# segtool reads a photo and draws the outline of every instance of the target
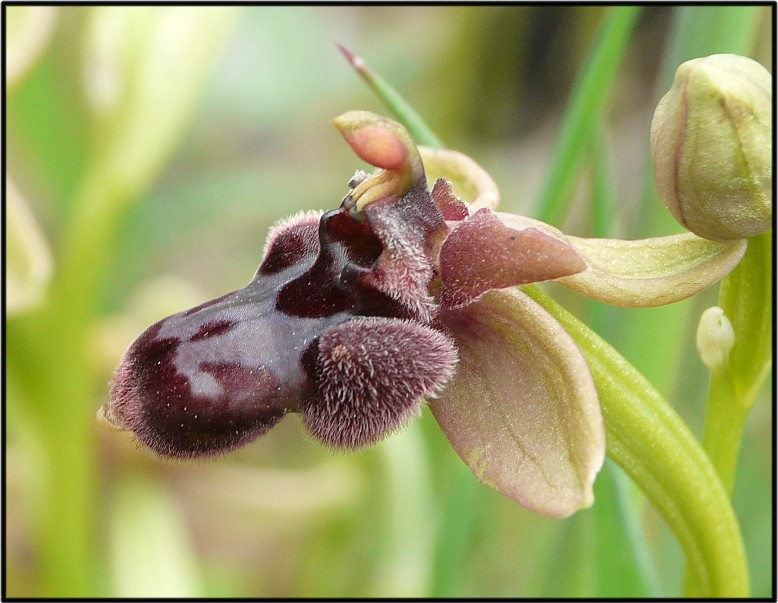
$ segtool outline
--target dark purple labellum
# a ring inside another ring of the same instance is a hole
[[[125,428],[133,432],[140,441],[159,454],[167,456],[186,457],[228,450],[240,445],[265,432],[282,418],[285,412],[281,387],[266,367],[247,368],[234,364],[199,362],[196,371],[187,376],[181,367],[187,348],[177,337],[159,338],[159,331],[163,324],[158,323],[139,338],[125,357],[112,383],[113,411]]]
[[[161,455],[183,458],[223,453],[262,435],[288,412],[300,412],[313,435],[331,446],[351,448],[373,443],[417,411],[423,397],[435,394],[452,375],[457,355],[452,339],[430,326],[438,307],[429,292],[439,249],[447,233],[446,223],[422,181],[401,198],[391,197],[375,201],[359,213],[348,203],[319,217],[307,213],[280,224],[271,232],[263,261],[251,282],[244,288],[159,321],[142,334],[128,349],[111,383],[112,402],[102,409],[105,419],[132,432],[139,441]],[[449,201],[447,213],[457,213],[457,207]]]
[[[196,311],[177,314],[155,324],[133,343],[127,352],[112,383],[113,413],[125,428],[133,432],[139,440],[161,455],[186,457],[223,452],[241,445],[265,432],[287,412],[296,410],[307,377],[299,367],[299,355],[324,328],[347,318],[345,314],[315,319],[291,318],[275,310],[276,292],[264,290],[259,278],[242,289]]]

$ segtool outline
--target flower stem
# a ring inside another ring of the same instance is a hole
[[[744,423],[769,372],[771,364],[772,300],[772,231],[751,240],[745,256],[736,269],[722,280],[719,301],[719,305],[732,323],[736,339],[728,361],[720,370],[712,372],[704,430],[703,444],[727,491],[731,494],[734,485],[738,454]]]
[[[749,579],[740,530],[726,491],[706,455],[686,425],[654,387],[611,346],[535,286],[527,286],[522,289],[548,311],[562,324],[578,344],[588,363],[598,389],[605,423],[608,455],[627,472],[646,494],[663,516],[679,540],[699,588],[700,597],[747,597],[749,592]]]
[[[772,231],[751,240],[745,256],[736,269],[722,280],[718,304],[732,323],[736,339],[727,363],[719,369],[712,370],[703,433],[703,445],[728,495],[732,495],[744,426],[748,415],[771,366],[772,300]],[[699,588],[691,568],[687,568],[686,591],[687,596],[699,596]]]
[[[707,404],[703,437],[703,446],[718,474],[727,492],[731,496],[733,488],[738,455],[746,417],[750,408],[742,405],[737,395],[730,373],[712,372]]]

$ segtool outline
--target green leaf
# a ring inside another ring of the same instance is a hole
[[[616,183],[615,172],[611,160],[608,147],[606,143],[605,127],[603,123],[594,134],[595,155],[592,168],[591,202],[592,220],[592,233],[595,238],[607,238],[613,235],[619,206],[614,184]]]
[[[595,483],[595,495],[597,503],[592,510],[592,519],[596,542],[588,544],[594,555],[596,589],[592,592],[592,596],[620,598],[658,596],[658,578],[650,558],[647,539],[640,531],[635,504],[628,496],[627,487],[631,486],[625,473],[610,459],[606,459],[603,470]]]

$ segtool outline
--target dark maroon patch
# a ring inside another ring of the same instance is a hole
[[[265,275],[274,274],[302,261],[306,257],[315,256],[319,251],[318,228],[318,220],[302,218],[300,222],[281,227],[271,234],[272,238],[268,245],[265,256],[259,268],[259,273]]]
[[[346,251],[349,261],[360,266],[371,267],[383,251],[383,246],[379,238],[372,229],[370,224],[363,220],[359,221],[350,216],[346,208],[342,207],[326,213],[321,218],[321,229],[322,245],[338,244]]]
[[[234,323],[226,320],[219,320],[204,324],[199,329],[190,339],[190,341],[196,341],[205,339],[223,334],[232,327]]]
[[[280,420],[286,412],[283,401],[275,392],[281,393],[277,382],[266,368],[250,369],[227,364],[204,365],[203,369],[214,377],[212,391],[196,392],[191,382],[175,367],[175,355],[182,343],[175,338],[155,339],[161,324],[157,324],[138,339],[130,349],[112,381],[111,390],[115,413],[125,428],[133,432],[139,441],[161,455],[182,458],[223,453],[258,437]]]
[[[383,250],[380,241],[373,232],[367,222],[358,222],[351,218],[344,207],[323,214],[319,229],[319,254],[312,266],[302,275],[283,286],[279,293],[276,304],[278,310],[288,315],[309,318],[325,317],[344,312],[364,313],[367,307],[376,308],[387,300],[387,296],[364,284],[362,276],[369,272]]]

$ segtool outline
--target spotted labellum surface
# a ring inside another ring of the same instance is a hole
[[[367,112],[351,111],[332,121],[358,156],[379,169],[373,174],[358,172],[349,183],[350,190],[338,208],[324,213],[305,212],[279,223],[272,229],[258,270],[246,287],[156,322],[129,346],[111,382],[111,401],[100,408],[99,417],[114,427],[132,432],[137,441],[164,457],[185,458],[219,455],[254,440],[292,412],[299,413],[312,437],[333,448],[354,449],[375,443],[419,413],[425,399],[455,450],[483,482],[531,508],[552,516],[564,516],[592,503],[591,484],[604,458],[604,434],[596,392],[586,363],[570,337],[555,320],[514,286],[549,279],[572,279],[608,264],[608,256],[584,260],[585,245],[540,222],[496,212],[486,203],[465,203],[456,196],[449,181],[440,177],[429,190],[420,154],[402,125]],[[574,288],[593,288],[585,278],[565,283]],[[464,160],[454,154],[446,158],[448,169]],[[468,167],[478,190],[480,168]],[[610,294],[627,277],[619,274]],[[440,156],[431,154],[429,164],[440,163]]]

